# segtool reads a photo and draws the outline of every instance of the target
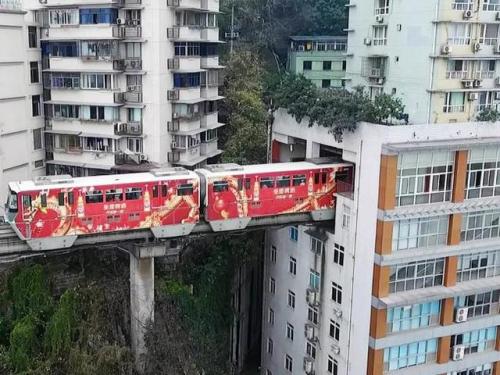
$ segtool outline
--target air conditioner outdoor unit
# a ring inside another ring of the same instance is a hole
[[[465,10],[463,13],[463,19],[470,19],[472,16],[472,10]]]
[[[459,323],[467,321],[468,315],[468,308],[466,307],[462,308],[458,308],[456,311],[455,316],[455,322],[458,323]]]
[[[384,19],[385,18],[381,15],[377,15],[375,18],[376,22],[381,23],[383,23]]]
[[[342,311],[343,310],[338,309],[334,309],[334,315],[335,313],[336,317],[341,318],[343,314]]]
[[[481,48],[481,44],[478,42],[473,42],[472,44],[472,48],[473,52],[479,52]]]
[[[477,93],[469,93],[468,98],[469,101],[474,101],[478,100],[479,96],[479,94]]]
[[[463,345],[457,345],[453,347],[453,352],[452,357],[453,361],[456,361],[463,360],[465,353],[465,346]]]
[[[450,45],[446,44],[444,45],[443,45],[441,49],[441,53],[446,55],[451,53],[452,51],[452,49]]]
[[[39,0],[39,3],[42,4],[47,4],[47,0]]]
[[[464,88],[472,88],[473,86],[473,80],[462,80],[462,84]]]
[[[473,81],[473,86],[477,88],[480,87],[481,87],[482,81],[478,79],[477,79]]]
[[[116,22],[118,26],[119,25],[124,25],[126,22],[126,20],[122,18],[117,18]]]
[[[370,46],[372,42],[372,39],[370,37],[366,37],[365,39],[364,37],[364,43],[366,46]]]
[[[304,359],[304,363],[303,367],[306,374],[311,375],[314,373],[314,363],[312,359],[307,357],[305,358]]]
[[[332,347],[331,348],[333,353],[337,355],[340,354],[340,347],[336,345],[332,345]]]
[[[140,153],[139,158],[141,161],[146,161],[148,160],[148,156],[145,154],[141,154]]]
[[[306,324],[305,327],[305,335],[308,340],[313,341],[315,338],[315,328],[314,326],[310,324]]]

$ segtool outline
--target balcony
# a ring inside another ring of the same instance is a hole
[[[205,142],[202,142],[200,147],[200,151],[201,155],[212,155],[218,152],[218,138],[214,138]]]
[[[125,151],[120,151],[116,153],[115,152],[114,158],[115,156],[115,164],[118,165],[138,165],[142,163],[147,161],[147,157],[145,154],[139,153],[134,153],[130,151],[124,152]]]
[[[175,8],[188,9],[201,9],[201,0],[167,0],[167,6]]]
[[[167,29],[167,39],[174,41],[180,40],[189,41],[197,42],[195,41],[218,42],[219,40],[219,29],[215,27],[191,26],[175,26]]]
[[[114,126],[114,131],[115,135],[124,136],[141,136],[143,132],[142,129],[142,124],[139,122],[128,122],[126,123],[115,123]]]
[[[167,157],[169,163],[178,163],[180,160],[180,152],[178,151],[174,151],[172,152],[168,152]]]
[[[138,7],[142,5],[142,0],[117,0],[118,5],[124,8],[133,7]]]
[[[129,72],[130,71],[138,71],[142,70],[142,59],[138,58],[125,58],[127,59],[114,60],[113,63],[113,69],[116,70]]]
[[[344,182],[346,181],[337,180],[336,182],[337,194],[349,199],[352,200],[354,199],[354,187],[352,183]]]
[[[115,92],[114,95],[114,102],[119,104],[128,103],[142,103],[142,91],[129,91],[125,92]]]
[[[114,26],[112,32],[113,37],[123,39],[138,39],[142,37],[142,27],[140,26],[128,25],[121,25],[117,26]]]

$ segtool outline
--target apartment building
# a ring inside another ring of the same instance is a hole
[[[405,2],[390,0],[375,0],[364,3],[351,1],[349,5],[348,50],[348,62],[347,75],[351,86],[364,85],[372,96],[382,92],[402,98],[409,116],[410,123],[416,124],[435,123],[455,123],[475,120],[478,114],[487,109],[496,109],[500,101],[500,68],[497,62],[500,51],[499,37],[500,3],[496,0],[456,0]]]
[[[500,317],[499,312],[500,272],[500,134],[496,125],[471,123],[386,126],[361,123],[355,133],[347,133],[339,144],[324,127],[308,127],[306,122],[300,123],[280,109],[276,115],[273,131],[274,159],[283,161],[326,156],[340,157],[354,166],[354,178],[337,182],[335,222],[320,225],[291,227],[268,231],[265,251],[261,375],[306,374],[367,375],[500,375]]]
[[[339,88],[345,86],[346,61],[347,37],[323,36],[291,36],[287,65],[290,72],[303,75],[317,86],[321,88],[329,88],[334,87]]]
[[[217,131],[224,124],[218,123],[217,104],[221,98],[218,94],[221,68],[218,57],[219,33],[217,25],[219,0],[76,0],[70,1],[48,0],[25,0],[25,6],[35,12],[40,34],[44,91],[43,98],[48,171],[50,175],[66,173],[76,176],[139,171],[170,165],[194,167],[204,164],[221,153],[217,146]]]
[[[2,47],[0,53],[0,180],[2,187],[8,181],[25,179],[45,174],[45,154],[43,140],[42,94],[41,75],[40,42],[36,33],[36,29],[28,14],[22,10],[20,1],[6,0],[0,0],[0,43]],[[5,191],[0,188],[0,201],[5,202]]]

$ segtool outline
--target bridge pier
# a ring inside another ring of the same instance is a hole
[[[154,321],[154,256],[167,256],[167,243],[156,243],[134,244],[132,249],[129,249],[130,253],[130,298],[131,320],[131,348],[134,355],[137,370],[140,374],[144,372],[145,362],[144,356],[146,353],[145,337],[148,325]]]

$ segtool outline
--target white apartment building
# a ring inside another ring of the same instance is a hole
[[[453,0],[406,2],[395,0],[373,0],[366,2],[351,0],[349,6],[348,49],[347,75],[351,86],[364,85],[372,96],[382,92],[402,98],[411,124],[466,122],[475,120],[478,113],[487,108],[496,109],[500,101],[500,67],[497,61],[500,55],[500,3],[496,0]]]
[[[0,53],[0,180],[3,187],[7,181],[26,179],[35,176],[45,174],[45,152],[43,142],[43,118],[41,97],[42,93],[41,76],[40,42],[33,23],[22,9],[20,1],[0,0],[0,43],[2,47]],[[0,188],[0,201],[5,202],[5,191]]]
[[[323,127],[308,128],[307,120],[300,124],[281,109],[277,114],[273,129],[273,153],[275,160],[287,161],[322,156],[337,156],[354,165],[353,180],[342,180],[337,183],[335,222],[321,225],[290,227],[268,232],[265,252],[261,375],[311,374],[360,375],[500,375],[500,323],[499,306],[500,284],[500,134],[497,124],[471,123],[386,126],[362,123],[355,133],[346,133],[341,144]]]
[[[33,11],[39,24],[44,90],[43,95],[48,174],[66,173],[76,176],[147,170],[156,167],[171,165],[195,167],[222,153],[217,146],[217,130],[224,125],[218,122],[217,107],[221,68],[218,57],[219,32],[217,25],[219,0],[74,0],[70,1],[50,0],[25,0],[25,7]]]

